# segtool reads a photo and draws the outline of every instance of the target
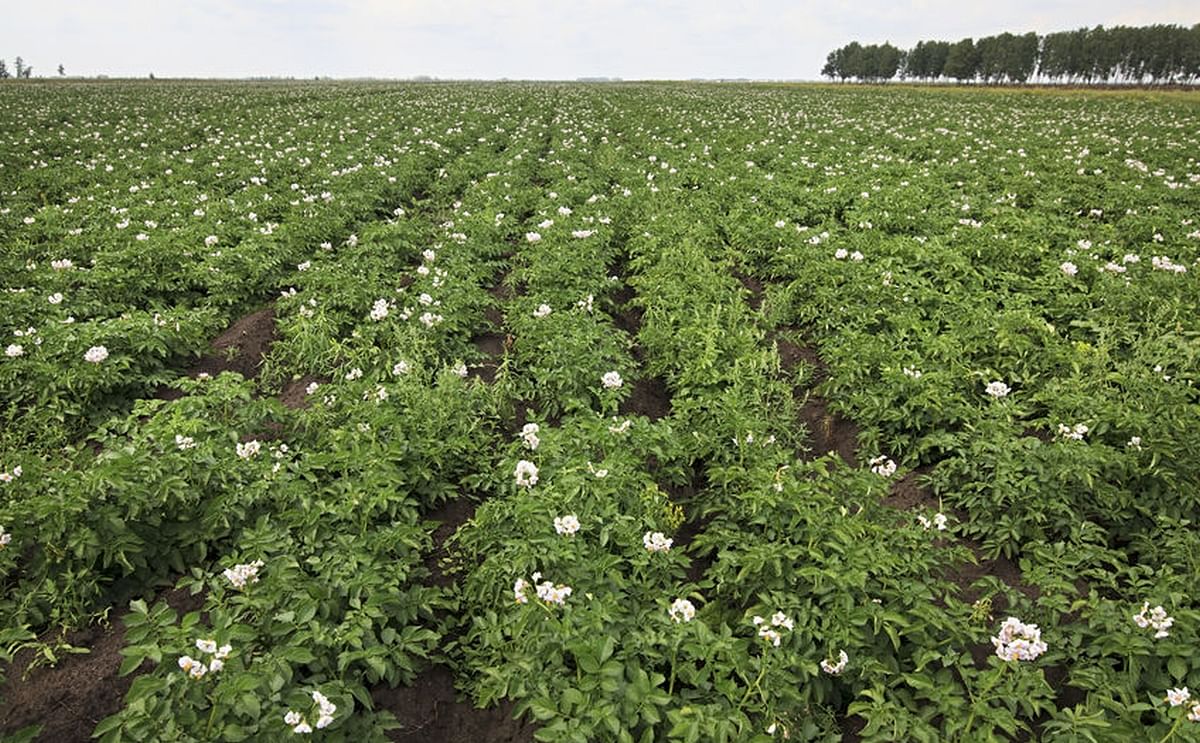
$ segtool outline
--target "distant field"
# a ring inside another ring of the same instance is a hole
[[[1200,93],[852,85],[35,82],[0,86],[0,605],[0,730],[16,740],[233,740],[572,741],[1147,741],[1200,739],[1197,663],[1200,475]]]

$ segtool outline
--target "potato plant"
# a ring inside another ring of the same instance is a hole
[[[71,655],[70,632],[107,616],[125,631],[118,674],[134,679],[122,702],[93,729],[99,740],[381,740],[406,731],[403,711],[381,706],[379,692],[417,684],[434,664],[452,670],[459,695],[481,708],[509,703],[543,741],[1135,741],[1200,740],[1196,527],[1200,442],[1196,383],[1200,264],[1198,99],[1191,92],[1158,96],[790,86],[663,86],[125,83],[0,86],[0,268],[5,338],[0,377],[0,659],[51,664]],[[0,733],[33,740],[50,719]]]

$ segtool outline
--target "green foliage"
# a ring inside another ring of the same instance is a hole
[[[1192,99],[788,87],[348,86],[107,85],[87,90],[35,84],[0,91],[1,273],[12,348],[0,366],[0,661],[26,654],[47,665],[74,651],[68,631],[106,615],[126,628],[121,673],[135,677],[122,709],[96,728],[100,740],[285,740],[309,727],[328,740],[380,740],[399,722],[373,702],[381,688],[409,685],[433,662],[452,667],[460,693],[482,707],[510,701],[543,741],[838,741],[851,729],[867,741],[1194,740],[1189,707],[1169,707],[1168,689],[1200,689],[1197,640],[1197,346],[1196,110]],[[913,49],[907,75],[1016,80],[1030,75],[1029,37],[1002,36]],[[1046,650],[1027,660],[1001,660],[992,641],[1008,615],[1037,625]],[[239,358],[237,317],[270,301],[273,319],[264,360]],[[898,49],[858,47],[854,78],[886,78],[898,68]],[[206,367],[262,368],[256,376],[188,371],[201,354]]]

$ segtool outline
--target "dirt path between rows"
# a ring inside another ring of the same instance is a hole
[[[99,722],[122,709],[124,696],[137,675],[149,669],[149,664],[125,677],[117,676],[123,657],[119,652],[125,647],[125,630],[122,620],[129,611],[122,611],[104,625],[99,624],[68,633],[65,641],[88,652],[64,654],[55,666],[30,667],[36,657],[35,649],[27,649],[18,653],[5,671],[7,680],[0,692],[4,702],[0,707],[0,735],[11,735],[29,726],[40,725],[41,731],[37,739],[49,743],[82,743],[91,740],[91,733]],[[202,595],[192,596],[180,588],[161,592],[159,598],[181,614],[199,609],[203,601]],[[50,632],[39,639],[51,644],[55,637]]]

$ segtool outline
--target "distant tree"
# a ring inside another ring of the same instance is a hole
[[[1036,67],[1038,55],[1038,38],[1036,34],[1030,33],[1019,36],[1006,32],[995,36],[981,38],[975,45],[978,64],[977,71],[980,78],[987,83],[1013,82],[1025,82]]]
[[[1088,68],[1085,73],[1085,80],[1111,81],[1114,77],[1119,63],[1120,51],[1118,44],[1118,35],[1115,29],[1106,29],[1100,25],[1088,32],[1085,38],[1084,54]]]
[[[6,79],[11,77],[4,59],[0,59],[0,79]]]
[[[1043,37],[1038,69],[1039,74],[1050,79],[1056,79],[1065,75],[1068,68],[1069,48],[1069,32],[1054,32]]]
[[[921,79],[926,79],[925,69],[928,63],[929,53],[927,42],[923,41],[919,41],[913,48],[909,50],[905,57],[904,64],[900,72],[901,78],[906,79],[912,78]]]
[[[15,71],[15,77],[20,78],[25,77],[25,68],[23,58],[18,55],[14,61]]]
[[[57,70],[58,74],[60,77],[65,76],[65,70],[64,65],[60,63],[58,66]]]
[[[854,76],[859,82],[874,79],[878,63],[879,49],[877,45],[863,45],[859,50],[857,56],[853,58],[854,63],[852,68],[854,72]]]
[[[903,76],[907,78],[914,78],[922,80],[933,80],[941,77],[947,54],[950,47],[949,43],[940,41],[920,41],[905,57],[903,71]]]
[[[961,82],[975,79],[978,74],[979,60],[978,50],[972,38],[966,38],[952,45],[948,52],[943,71],[947,77],[952,77]]]
[[[1195,78],[1195,71],[1200,50],[1196,46],[1198,38],[1195,27],[1191,29],[1179,26],[1166,26],[1162,32],[1166,49],[1166,72],[1162,81],[1168,83],[1182,83],[1187,82]]]
[[[1004,68],[1006,77],[1012,82],[1026,82],[1036,69],[1039,49],[1039,39],[1036,33],[1030,32],[1019,36],[1014,36],[1004,55]]]
[[[934,41],[929,43],[929,52],[930,56],[928,64],[929,79],[937,79],[943,76],[945,65],[951,46],[950,42],[942,41]]]
[[[841,79],[852,78],[860,78],[864,66],[863,51],[862,45],[857,42],[852,42],[843,48],[841,59],[841,66],[839,71]]]
[[[1118,73],[1127,81],[1141,82],[1146,74],[1149,42],[1150,33],[1145,29],[1128,27],[1118,29],[1117,41],[1121,49],[1121,61],[1118,66]]]
[[[900,68],[904,58],[904,51],[888,43],[876,47],[874,74],[873,79],[885,81],[895,77]]]
[[[1187,53],[1184,60],[1185,78],[1188,81],[1194,83],[1200,80],[1200,22],[1188,30]]]
[[[857,42],[852,42],[845,46],[830,52],[822,69],[822,75],[831,79],[836,78],[841,81],[852,78],[861,81],[883,81],[895,77],[905,63],[906,52],[888,43],[881,45],[862,45]]]
[[[977,72],[980,79],[986,83],[1000,82],[1004,75],[1003,61],[1005,49],[1012,35],[1007,33],[997,36],[981,37],[975,44],[975,54],[977,61]]]
[[[846,76],[842,74],[843,64],[843,49],[839,48],[830,52],[827,56],[826,62],[822,70],[821,75],[832,79],[837,78],[841,81],[844,81]]]

